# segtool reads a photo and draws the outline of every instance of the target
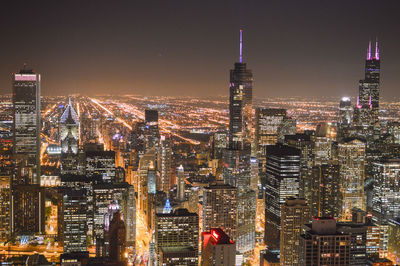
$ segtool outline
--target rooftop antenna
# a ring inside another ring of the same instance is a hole
[[[367,54],[367,60],[371,60],[372,59],[371,56],[371,41],[369,41],[369,46]]]
[[[240,29],[240,51],[239,58],[239,62],[242,63],[243,59],[243,52],[242,47],[243,49],[243,44],[242,35],[243,31],[244,30]]]
[[[379,60],[379,52],[378,43],[378,39],[376,36],[376,40],[375,53],[375,59]]]

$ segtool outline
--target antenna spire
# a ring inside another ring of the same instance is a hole
[[[367,55],[367,60],[371,60],[372,59],[371,54],[371,41],[369,41],[369,45]]]
[[[376,40],[375,53],[375,59],[379,60],[379,52],[378,43],[378,39],[376,36]]]
[[[240,51],[239,56],[239,62],[242,63],[243,59],[243,49],[242,51],[243,47],[243,42],[242,35],[243,31],[244,30],[240,29],[240,45],[239,49],[240,47],[239,51],[240,49],[239,53]]]

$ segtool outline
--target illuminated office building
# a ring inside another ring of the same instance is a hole
[[[373,163],[373,172],[374,184],[372,202],[373,209],[384,217],[384,219],[392,219],[400,217],[400,159],[384,159],[380,161]]]
[[[350,266],[351,238],[349,234],[337,231],[336,219],[330,218],[312,218],[312,225],[308,225],[308,229],[305,234],[300,236],[300,251],[299,255],[300,261],[299,265],[335,265]]]
[[[219,182],[204,188],[203,193],[203,205],[202,209],[203,231],[208,231],[212,228],[223,228],[225,233],[232,239],[235,240],[237,235],[237,215],[238,211],[237,194],[237,188],[221,182]]]
[[[151,149],[149,148],[157,147],[159,142],[160,137],[159,130],[158,111],[156,110],[146,109],[145,112],[145,130],[146,146],[146,150]]]
[[[114,213],[109,225],[109,233],[108,231],[109,239],[109,248],[108,253],[112,261],[122,263],[126,263],[126,256],[125,252],[126,248],[126,228],[122,214],[119,210]]]
[[[102,176],[103,182],[114,183],[116,178],[115,155],[115,151],[103,151],[86,151],[86,176],[91,177],[97,175]]]
[[[36,74],[33,70],[29,70],[24,68],[17,73],[12,75],[13,99],[13,153],[15,157],[23,156],[27,161],[27,167],[32,169],[27,181],[28,184],[40,184],[40,151],[41,143],[40,139],[41,121],[40,96],[40,74]],[[25,180],[19,180],[19,177],[15,177],[14,184],[25,183]]]
[[[243,62],[242,43],[242,30],[240,30],[240,39],[239,60],[240,61],[234,64],[234,69],[230,71],[230,90],[229,113],[230,117],[229,122],[229,147],[232,149],[242,149],[244,141],[249,141],[252,124],[252,91],[253,75],[251,70],[247,69],[247,65]]]
[[[178,265],[198,265],[199,234],[199,217],[196,213],[191,213],[186,209],[178,209],[171,213],[156,213],[156,219],[155,236],[158,258],[162,265],[170,265],[166,262],[170,262],[176,260],[182,263]]]
[[[255,129],[255,141],[257,153],[260,158],[264,158],[266,154],[266,145],[273,145],[277,144],[278,140],[278,132],[281,125],[283,121],[287,115],[286,109],[278,109],[260,108],[256,108]]]
[[[60,128],[61,150],[61,174],[78,174],[78,157],[79,135],[79,118],[71,102],[71,100],[69,97],[69,103],[61,117],[60,122]]]
[[[87,250],[87,236],[88,228],[87,223],[88,219],[87,214],[87,197],[85,189],[71,189],[67,188],[63,190],[63,205],[63,239],[64,251],[65,253],[76,252],[82,252]]]
[[[366,204],[364,190],[365,168],[365,160],[366,146],[363,141],[356,139],[350,139],[338,144],[338,156],[340,172],[340,182],[342,194],[342,205],[340,219],[344,221],[347,221],[351,220],[351,212],[352,208],[358,208],[362,210],[366,210]]]
[[[338,130],[337,135],[340,140],[349,136],[349,130],[353,120],[353,108],[351,104],[351,99],[348,97],[343,97],[340,102],[339,107],[338,117],[337,128]]]
[[[281,223],[280,246],[280,261],[281,265],[290,266],[296,265],[300,265],[299,260],[299,243],[300,235],[303,229],[303,225],[309,223],[311,218],[310,213],[310,209],[304,199],[292,198],[287,198],[285,203],[282,205],[281,216]]]
[[[380,55],[378,46],[378,42],[376,42],[374,56],[372,53],[371,41],[368,48],[365,66],[365,78],[359,82],[359,92],[356,105],[354,112],[354,119],[360,135],[368,140],[378,139],[380,133],[379,114],[380,81]]]
[[[300,161],[300,150],[286,145],[277,144],[267,148],[266,176],[265,199],[265,204],[266,208],[265,213],[265,241],[270,250],[280,250],[281,217],[281,207],[285,202],[287,197],[299,197]]]

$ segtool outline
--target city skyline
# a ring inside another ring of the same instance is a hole
[[[360,67],[363,63],[369,40],[379,38],[383,63],[382,76],[383,98],[398,97],[397,88],[399,82],[396,73],[399,69],[396,63],[400,60],[397,50],[400,40],[393,30],[397,22],[394,12],[399,4],[394,1],[353,1],[349,3],[323,3],[312,1],[300,5],[290,1],[285,4],[256,2],[245,4],[235,1],[228,3],[193,2],[159,3],[152,1],[148,3],[109,3],[96,1],[96,3],[48,3],[45,8],[29,4],[7,3],[7,14],[3,15],[0,31],[8,36],[3,42],[3,63],[0,67],[0,94],[10,93],[9,73],[17,71],[24,62],[42,74],[42,95],[65,95],[76,93],[87,95],[107,94],[111,90],[116,94],[159,95],[183,96],[227,95],[228,80],[224,75],[231,67],[233,58],[238,62],[239,52],[238,30],[244,28],[244,61],[250,64],[254,75],[254,95],[260,97],[307,96],[355,96],[358,85],[356,81],[362,74]],[[29,46],[24,45],[24,38],[36,38]]]

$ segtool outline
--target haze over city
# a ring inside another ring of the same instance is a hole
[[[32,1],[9,1],[3,4],[0,20],[0,32],[3,36],[0,54],[0,93],[11,93],[9,73],[16,72],[24,62],[42,74],[42,95],[67,95],[71,93],[93,95],[114,93],[152,95],[193,96],[226,95],[228,80],[225,75],[238,55],[238,28],[244,28],[244,57],[254,74],[254,95],[261,97],[314,96],[347,96],[357,90],[357,83],[362,75],[361,67],[368,41],[379,37],[384,65],[382,72],[382,97],[387,98],[399,96],[399,69],[400,54],[397,49],[400,45],[398,11],[400,3],[394,0],[376,1],[365,0],[343,1],[179,1],[42,1],[38,4]]]

